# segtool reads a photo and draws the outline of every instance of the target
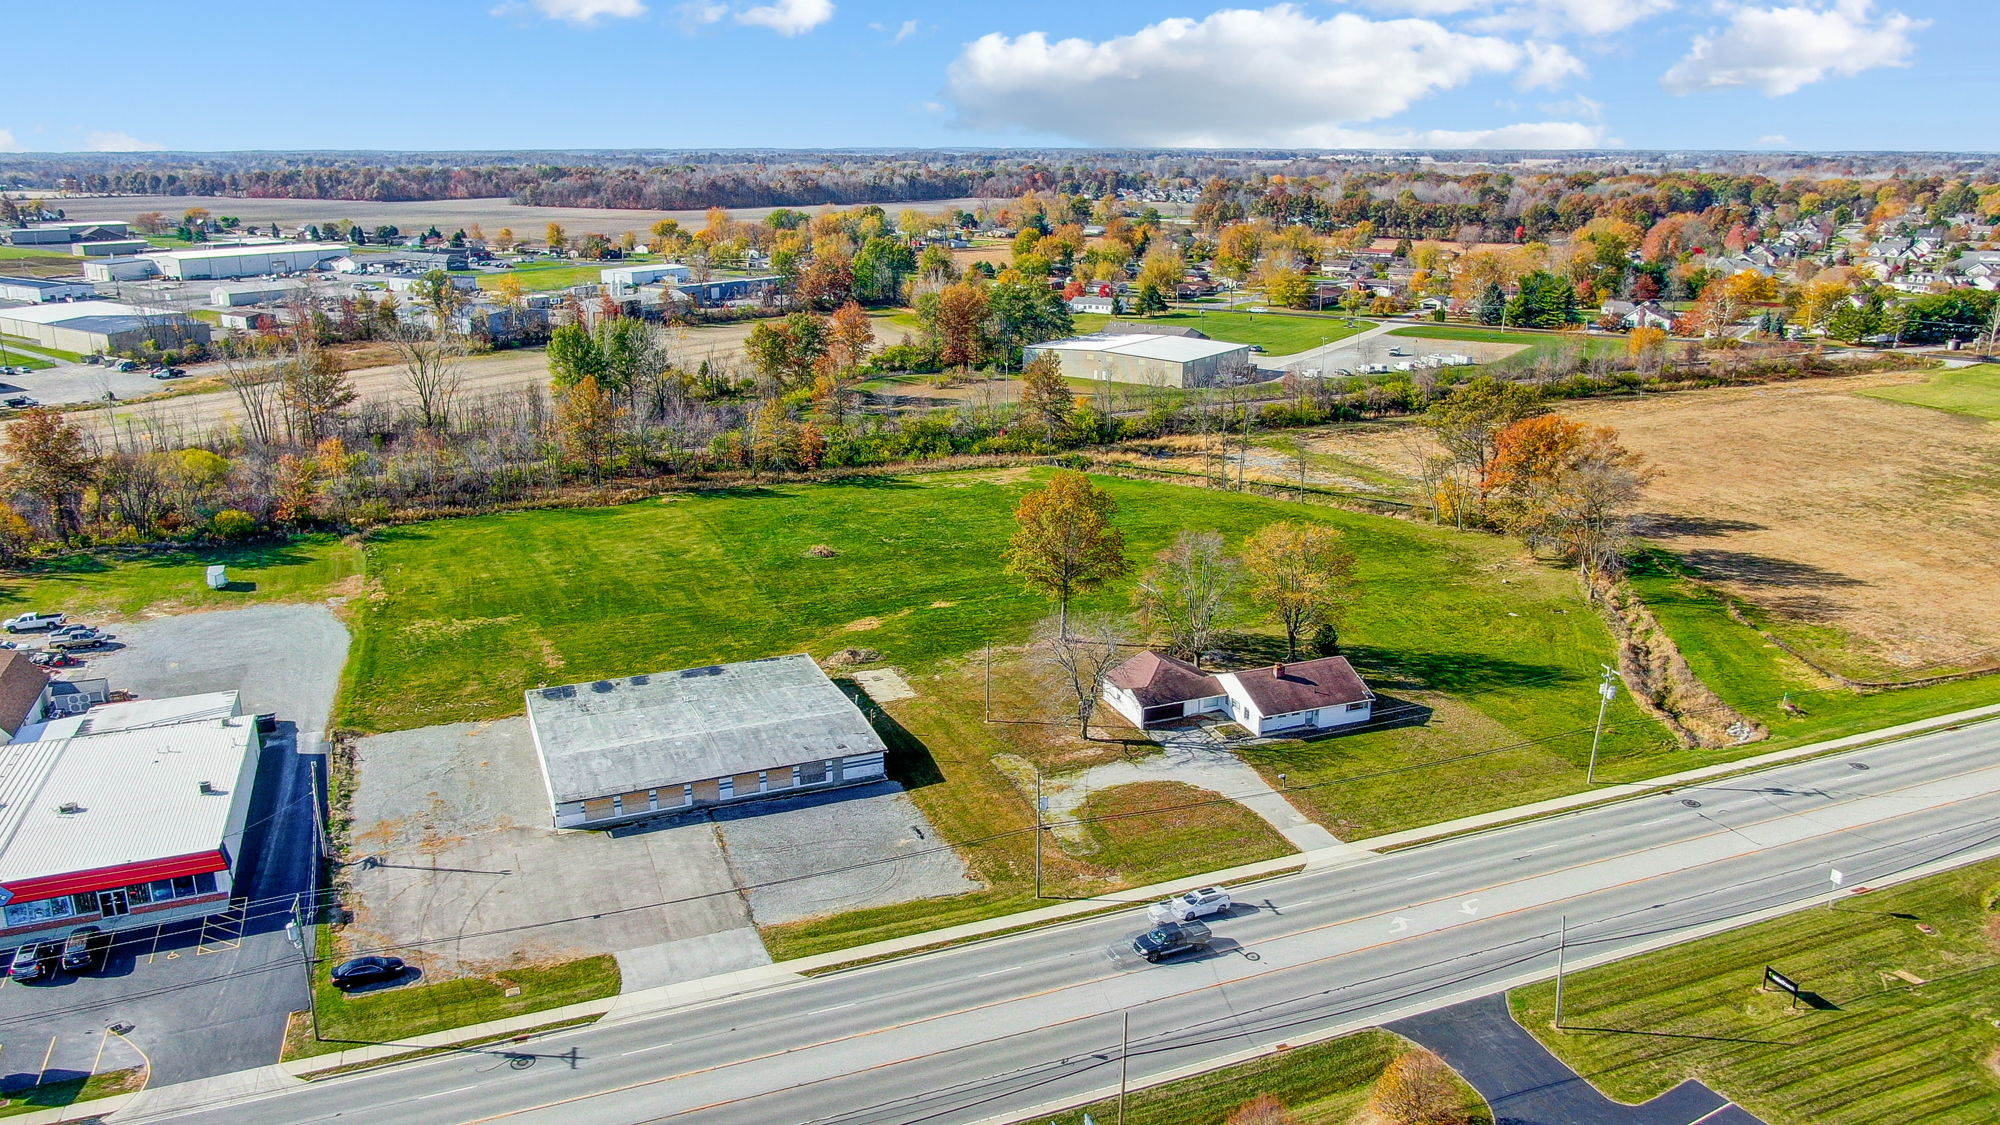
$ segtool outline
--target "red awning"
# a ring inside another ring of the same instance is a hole
[[[14,902],[27,902],[146,883],[151,881],[228,870],[228,861],[220,850],[177,857],[131,863],[85,871],[18,880],[4,884],[6,890],[12,893]]]

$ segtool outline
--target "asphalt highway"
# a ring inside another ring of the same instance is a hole
[[[1223,1060],[1332,1029],[1367,1026],[1551,974],[1564,919],[1570,964],[1650,947],[1823,898],[1838,867],[1848,890],[1929,864],[1967,862],[2000,852],[2000,724],[1984,724],[1382,855],[1245,887],[1235,915],[1211,922],[1217,940],[1209,954],[1151,966],[1129,952],[1128,937],[1145,926],[1135,911],[792,982],[722,1001],[324,1080],[251,1100],[190,1110],[173,1119],[249,1125],[364,1120],[374,1125],[445,1125],[497,1121],[559,1125],[625,1125],[669,1119],[703,1123],[967,1123],[999,1120],[1117,1086],[1125,1015],[1132,1080]]]

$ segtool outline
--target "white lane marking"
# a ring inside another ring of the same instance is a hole
[[[1413,881],[1441,874],[1444,873],[1440,870],[1416,875],[1405,877],[1404,881]]]
[[[1393,918],[1390,928],[1390,933],[1399,933],[1407,931],[1409,927],[1408,919],[1398,916]]]
[[[1562,846],[1562,842],[1557,842],[1522,853],[1522,855],[1530,855]]]
[[[1314,904],[1314,900],[1309,900],[1293,904],[1285,908],[1292,909],[1301,909],[1310,906]]]
[[[979,974],[975,979],[998,975],[1022,969],[1024,966],[1020,965],[1016,965]]]
[[[857,1006],[858,1002],[852,1002],[821,1009],[807,1013],[807,1015],[815,1015],[850,1008]]]
[[[443,1091],[419,1096],[416,1100],[425,1100],[431,1098],[469,1091],[478,1088],[475,1084],[450,1090]]]
[[[621,1053],[620,1057],[624,1057],[666,1048],[675,1045],[671,1042],[665,1042],[644,1047]]]

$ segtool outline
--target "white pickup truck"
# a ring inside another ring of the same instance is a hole
[[[1207,887],[1197,889],[1151,905],[1148,909],[1149,918],[1155,922],[1183,922],[1227,912],[1231,905],[1231,899],[1227,891],[1219,887]]]
[[[10,633],[45,630],[63,624],[66,619],[64,614],[43,614],[36,610],[0,622],[0,626]]]

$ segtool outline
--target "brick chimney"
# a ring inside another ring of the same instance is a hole
[[[1284,678],[1286,667],[1284,663],[1280,662],[1274,666],[1274,678]]]

